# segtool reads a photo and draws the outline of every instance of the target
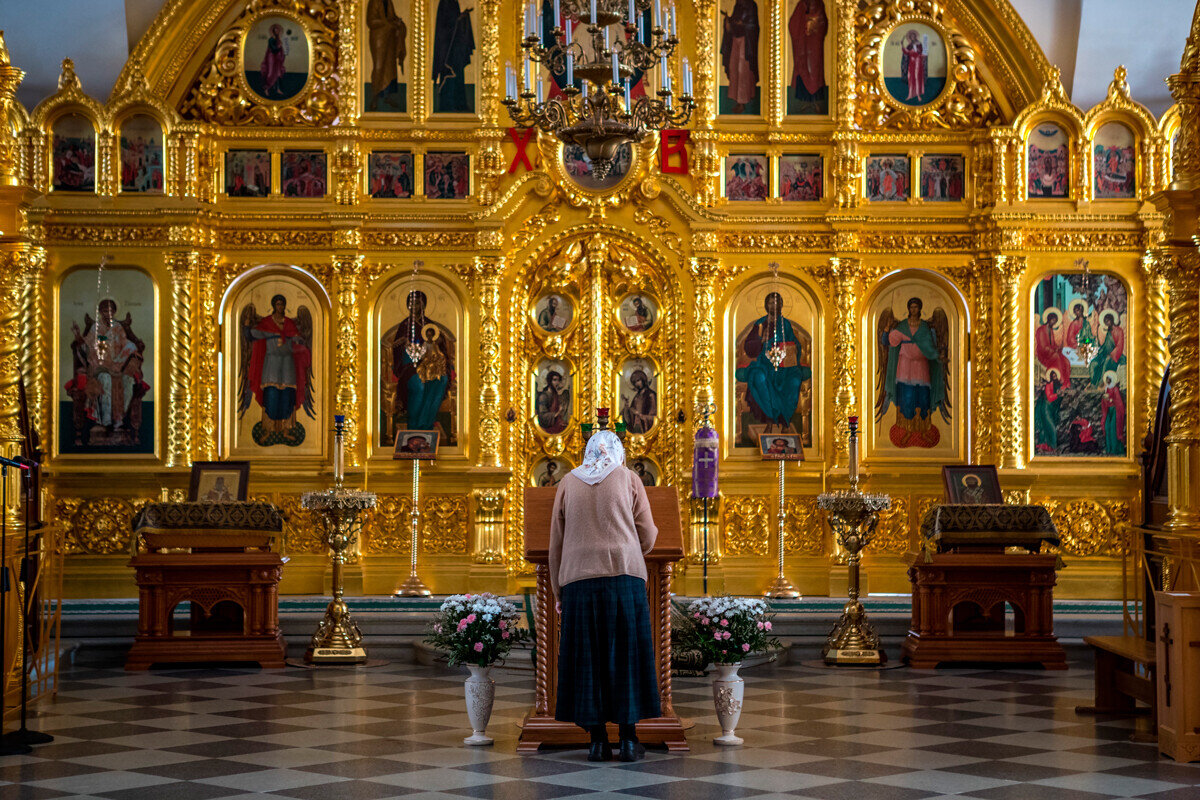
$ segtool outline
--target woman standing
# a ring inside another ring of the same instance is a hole
[[[550,577],[561,619],[556,719],[575,723],[591,734],[590,762],[612,759],[605,723],[619,725],[619,759],[630,763],[645,754],[636,737],[635,725],[639,720],[661,716],[647,596],[644,554],[652,549],[658,532],[652,518],[645,488],[634,472],[624,466],[625,454],[620,439],[610,431],[599,431],[588,440],[583,464],[569,473],[558,486],[553,513],[549,559]]]

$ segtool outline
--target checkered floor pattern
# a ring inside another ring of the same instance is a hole
[[[797,664],[757,667],[747,672],[747,700],[739,728],[747,743],[740,749],[720,749],[711,742],[717,731],[707,679],[677,679],[676,709],[694,722],[689,755],[652,751],[637,764],[589,764],[580,749],[516,756],[517,723],[532,701],[532,679],[528,672],[498,674],[497,702],[489,732],[497,738],[494,748],[470,749],[460,745],[467,724],[459,670],[394,663],[373,669],[254,671],[218,669],[125,673],[118,670],[77,670],[64,674],[58,700],[44,705],[32,726],[58,736],[29,755],[0,758],[0,798],[11,800],[89,799],[166,800],[267,797],[307,800],[375,800],[379,798],[537,800],[552,798],[698,800],[797,798],[868,800],[935,798],[1084,800],[1121,797],[1167,800],[1200,799],[1200,767],[1160,759],[1154,746],[1128,742],[1132,721],[1076,716],[1074,706],[1091,700],[1091,671],[1085,664],[1065,672],[958,670],[831,671]]]

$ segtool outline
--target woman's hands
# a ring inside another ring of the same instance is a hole
[[[557,614],[561,615],[561,600],[557,600],[555,605],[555,609]]]

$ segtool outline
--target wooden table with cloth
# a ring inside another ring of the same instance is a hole
[[[902,658],[915,668],[932,668],[944,662],[973,662],[1038,663],[1047,668],[1066,669],[1066,656],[1053,631],[1053,589],[1061,562],[1057,554],[1040,552],[1042,543],[1059,545],[1057,530],[1046,508],[1035,505],[955,505],[938,505],[928,511],[921,523],[921,551],[908,554],[909,576],[912,586],[912,624],[902,647]],[[1021,548],[1026,552],[1007,552],[1011,548]],[[1012,609],[1011,626],[1005,612]]]
[[[126,670],[148,669],[153,663],[215,661],[257,662],[264,668],[283,668],[287,650],[278,620],[278,588],[284,560],[270,548],[283,529],[283,517],[274,505],[261,502],[163,502],[148,504],[134,521],[131,562],[139,589],[139,622],[137,635],[126,661]],[[173,611],[181,602],[191,603],[188,630],[177,630]],[[146,552],[140,552],[139,542],[145,542]]]

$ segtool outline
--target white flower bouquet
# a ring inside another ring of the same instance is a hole
[[[438,619],[432,624],[426,642],[448,653],[448,661],[453,666],[466,664],[482,666],[490,666],[503,659],[515,644],[525,641],[529,638],[529,631],[518,627],[520,612],[516,606],[506,599],[489,593],[451,595],[442,603]]]
[[[757,598],[718,596],[698,599],[689,604],[687,611],[693,625],[693,640],[690,644],[701,651],[711,664],[728,664],[739,662],[749,655],[781,645],[771,634],[773,623],[765,601]]]

